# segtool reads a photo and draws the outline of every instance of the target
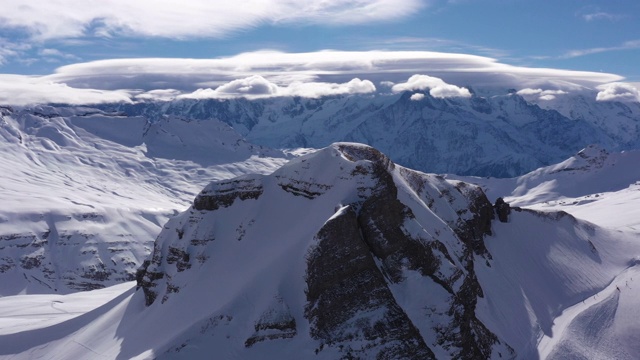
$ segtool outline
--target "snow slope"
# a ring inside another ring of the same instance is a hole
[[[260,148],[247,143],[226,125],[215,121],[200,122],[168,117],[151,124],[143,117],[126,117],[105,113],[95,109],[40,106],[26,109],[2,108],[0,116],[0,148],[2,152],[0,195],[4,205],[0,211],[0,295],[27,293],[65,292],[97,288],[133,279],[136,270],[153,247],[153,241],[168,218],[188,207],[194,195],[209,181],[231,177],[248,172],[268,173],[284,162],[287,156],[283,153]]]
[[[634,232],[602,227],[558,211],[512,210],[506,223],[491,218],[490,204],[477,187],[396,166],[371,148],[353,144],[338,144],[292,161],[269,176],[248,175],[209,184],[197,197],[192,208],[169,220],[155,244],[154,252],[139,275],[137,292],[131,284],[95,293],[96,308],[83,313],[72,296],[42,298],[38,304],[15,313],[29,319],[23,324],[8,316],[0,318],[0,358],[20,359],[42,357],[54,359],[97,358],[209,358],[214,354],[221,358],[338,358],[347,354],[383,358],[501,358],[605,358],[608,354],[620,359],[633,359],[638,350],[637,293],[634,279],[639,279],[640,245]],[[59,305],[80,313],[72,319],[62,314],[38,327],[34,322]],[[14,309],[22,297],[2,298],[3,306]]]
[[[546,321],[547,326],[538,337],[538,350],[540,358],[559,359],[573,358],[596,359],[632,359],[637,357],[640,340],[640,324],[637,320],[639,304],[637,299],[640,286],[634,279],[640,279],[639,259],[640,229],[640,151],[634,150],[617,153],[610,153],[592,144],[572,157],[558,164],[538,169],[522,176],[510,179],[450,177],[480,184],[492,200],[502,196],[513,205],[550,213],[558,211],[571,214],[564,217],[586,220],[578,234],[589,242],[598,267],[586,266],[577,259],[570,246],[556,241],[566,235],[566,230],[558,229],[562,233],[550,238],[554,242],[541,247],[547,251],[540,259],[535,259],[538,248],[509,249],[509,253],[525,250],[520,258],[513,259],[519,269],[524,263],[528,273],[531,269],[553,265],[552,256],[558,258],[578,272],[568,277],[565,269],[553,269],[535,289],[536,299],[584,286],[578,292],[583,294],[558,307]],[[526,239],[527,244],[548,240],[539,227],[520,231],[512,237]],[[522,285],[530,283],[524,275],[510,270],[506,279],[511,286],[524,292],[528,289]],[[604,274],[606,286],[580,285],[579,279],[585,275],[590,281],[597,282]],[[553,276],[567,277],[562,287],[554,288],[546,281]],[[536,305],[527,302],[528,313],[537,317]],[[495,250],[489,242],[488,250],[495,255]],[[533,336],[530,332],[519,336]],[[528,321],[523,317],[515,321]],[[506,327],[509,331],[514,328],[510,325]],[[504,318],[513,318],[511,313]]]

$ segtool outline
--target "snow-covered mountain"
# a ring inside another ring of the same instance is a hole
[[[131,285],[96,291],[94,311],[81,310],[76,295],[43,297],[39,303],[22,310],[15,305],[22,297],[1,298],[0,303],[20,319],[6,317],[0,341],[0,357],[69,359],[82,358],[205,358],[209,357],[254,359],[271,358],[333,359],[342,358],[422,359],[427,358],[604,358],[633,359],[638,352],[640,326],[635,320],[640,292],[633,279],[639,279],[640,245],[634,232],[610,229],[577,219],[566,213],[513,208],[501,222],[494,215],[494,208],[478,186],[400,167],[372,147],[348,143],[340,143],[293,160],[270,175],[246,175],[209,184],[196,197],[191,208],[168,221],[154,245],[154,250],[137,275],[137,290]],[[83,313],[72,319],[67,312],[54,319],[44,316],[45,308]]]
[[[224,179],[249,172],[268,173],[286,161],[288,155],[249,144],[227,125],[216,121],[186,121],[176,117],[156,118],[153,124],[142,117],[124,117],[89,108],[40,106],[26,109],[0,108],[0,148],[2,152],[0,193],[3,203],[0,215],[0,295],[87,290],[132,280],[136,271],[153,247],[153,241],[168,218],[189,206],[194,195],[212,179]]]
[[[104,106],[104,108],[133,116],[143,115],[153,119],[169,114],[194,119],[217,119],[228,124],[253,143],[276,148],[323,147],[337,141],[348,141],[365,143],[381,150],[397,163],[422,171],[463,175],[506,177],[521,175],[542,166],[560,162],[589,144],[599,144],[606,149],[618,151],[640,147],[640,103],[595,102],[595,95],[559,95],[552,101],[526,101],[522,96],[512,93],[505,95],[475,95],[470,98],[434,98],[427,93],[421,101],[414,101],[410,92],[392,95],[328,97],[317,99],[292,98],[213,100],[181,100]]]
[[[484,358],[498,353],[509,354],[510,350],[475,317],[475,304],[482,291],[475,277],[474,260],[488,257],[482,235],[489,233],[493,209],[480,190],[462,183],[451,184],[441,179],[397,167],[385,156],[370,147],[342,143],[293,161],[267,177],[251,175],[209,185],[196,198],[191,209],[168,223],[158,239],[151,258],[138,276],[148,310],[170,308],[198,299],[205,305],[190,320],[189,328],[166,351],[188,357],[192,350],[213,349],[197,332],[201,328],[202,315],[235,319],[234,328],[254,330],[230,341],[239,352],[248,350],[248,356],[260,355],[263,342],[283,347],[280,358],[299,346],[308,357],[316,352],[324,358],[350,357],[421,358],[468,355]],[[292,338],[290,346],[276,343]],[[430,315],[422,311],[426,307],[436,314]]]

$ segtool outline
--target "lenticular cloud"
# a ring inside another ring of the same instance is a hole
[[[600,100],[638,101],[637,90],[628,84],[615,83],[624,79],[614,74],[520,67],[502,64],[493,59],[472,55],[411,51],[378,51],[360,52],[322,51],[306,53],[286,53],[271,51],[257,51],[224,58],[202,59],[152,58],[132,59],[112,59],[73,64],[60,67],[53,74],[41,76],[0,75],[0,102],[12,105],[49,102],[79,104],[140,100],[171,100],[177,98],[207,99],[252,98],[295,96],[314,98],[325,96],[357,94],[372,94],[378,91],[374,83],[379,84],[382,93],[410,91],[424,93],[436,98],[471,97],[469,89],[453,84],[464,84],[479,89],[486,88],[500,92],[512,88],[523,89],[521,95],[542,100],[550,100],[566,91],[598,88]]]
[[[0,75],[0,104],[6,104],[19,106],[36,104],[57,103],[63,103],[75,105],[124,102],[131,102],[130,94],[126,91],[122,90],[106,90],[79,88],[75,88],[63,83],[52,82],[38,77],[31,77],[19,75]]]

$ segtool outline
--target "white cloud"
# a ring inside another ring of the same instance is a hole
[[[10,58],[19,58],[23,53],[31,48],[31,45],[24,43],[18,43],[10,41],[0,36],[0,65],[2,65],[9,61]]]
[[[627,41],[622,44],[617,46],[605,47],[599,47],[586,49],[572,50],[567,52],[560,57],[565,59],[579,57],[594,54],[606,52],[627,50],[640,49],[640,40],[630,40],[632,41]]]
[[[278,94],[278,86],[275,84],[268,81],[260,75],[254,75],[247,78],[235,80],[220,86],[215,91],[220,94],[228,95],[232,97],[245,96],[268,96]]]
[[[380,86],[384,87],[389,88],[393,87],[395,84],[394,82],[390,81],[381,81],[379,82]]]
[[[38,51],[38,55],[45,57],[50,57],[61,58],[71,60],[80,60],[80,58],[72,54],[65,53],[57,49],[51,48],[43,48]]]
[[[1,65],[5,64],[8,60],[9,58],[14,57],[18,54],[16,51],[11,49],[0,47],[0,65]]]
[[[629,83],[622,83],[618,82],[616,83],[606,84],[598,87],[599,91],[596,97],[596,101],[610,101],[633,102],[640,102],[640,91],[636,87]]]
[[[424,99],[425,95],[421,93],[415,93],[411,95],[410,100],[415,101],[419,101]]]
[[[284,96],[300,96],[312,98],[318,98],[324,96],[336,95],[367,94],[373,93],[377,90],[375,86],[370,80],[362,80],[358,78],[355,78],[345,83],[334,83],[312,82],[308,83],[298,82],[293,83],[281,91],[286,95]]]
[[[425,2],[420,0],[334,0],[312,1],[286,0],[251,0],[237,1],[211,0],[185,0],[178,2],[166,0],[134,0],[87,1],[69,0],[46,1],[36,0],[3,1],[0,16],[0,28],[26,31],[33,37],[41,40],[60,38],[79,38],[87,36],[110,36],[119,35],[176,38],[199,37],[221,37],[231,32],[249,28],[266,23],[281,23],[286,22],[328,24],[351,24],[398,19],[414,13],[420,8],[425,6]]]
[[[257,51],[225,58],[207,59],[176,59],[168,58],[103,60],[69,65],[58,68],[55,73],[46,77],[52,81],[66,83],[71,86],[113,89],[141,88],[146,91],[162,88],[170,88],[188,92],[201,88],[214,88],[234,80],[259,75],[271,82],[281,85],[297,82],[314,82],[343,83],[355,78],[366,79],[375,83],[386,82],[405,82],[407,78],[415,74],[426,73],[450,84],[461,83],[479,87],[488,86],[511,88],[542,88],[589,87],[622,80],[624,78],[613,74],[540,68],[528,68],[502,64],[490,58],[472,55],[416,51],[380,51],[360,52],[324,51],[305,53],[286,53],[271,51]]]
[[[115,91],[88,89],[81,89],[70,87],[65,84],[49,82],[37,77],[31,77],[19,75],[0,75],[0,103],[20,106],[47,103],[87,104],[91,104],[115,102],[131,102],[129,94],[125,91]]]
[[[556,99],[556,97],[560,95],[564,95],[568,93],[567,91],[559,90],[543,90],[539,88],[537,89],[526,88],[518,91],[517,94],[521,96],[526,100],[531,101],[548,101]]]
[[[614,21],[622,19],[624,17],[623,15],[607,13],[605,12],[592,12],[594,13],[581,14],[582,18],[588,22],[600,20],[605,20]]]
[[[490,58],[472,55],[414,51],[380,51],[360,52],[324,51],[305,53],[286,53],[270,51],[258,51],[225,58],[205,59],[181,59],[167,58],[135,59],[115,59],[73,64],[60,67],[53,74],[28,78],[28,82],[63,84],[69,89],[101,89],[106,99],[112,99],[113,94],[130,94],[133,99],[168,99],[182,95],[196,97],[233,97],[298,96],[315,97],[338,94],[365,94],[377,91],[375,84],[380,84],[382,91],[408,89],[423,91],[428,88],[433,97],[470,96],[468,89],[450,84],[464,84],[478,89],[489,88],[504,91],[511,88],[552,89],[567,91],[582,89],[593,89],[599,85],[620,81],[625,78],[614,74],[541,68],[531,68],[507,65]],[[19,103],[28,93],[14,91],[13,95]],[[34,86],[21,90],[42,93]],[[3,82],[2,87],[7,88],[13,85]],[[8,99],[12,94],[7,92],[4,99]],[[416,78],[412,75],[429,73]]]
[[[234,80],[213,89],[209,88],[205,89],[199,89],[191,93],[181,95],[177,98],[208,99],[218,99],[244,97],[250,99],[281,96],[279,97],[294,96],[298,96],[310,98],[317,98],[325,96],[338,95],[363,94],[373,93],[377,90],[371,81],[356,78],[346,83],[296,82],[283,86],[279,86],[258,75],[255,75],[247,78]]]
[[[406,91],[413,91],[430,89],[429,92],[432,97],[439,98],[462,97],[471,97],[471,94],[468,89],[449,84],[443,81],[442,79],[426,75],[421,75],[417,74],[410,77],[407,82],[397,84],[392,87],[392,91],[396,93]]]

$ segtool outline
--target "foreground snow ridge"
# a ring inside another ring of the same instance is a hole
[[[0,357],[70,359],[84,358],[233,359],[339,359],[343,358],[414,359],[482,359],[584,356],[606,354],[573,334],[584,334],[593,323],[602,320],[603,335],[588,333],[616,351],[616,358],[632,359],[635,334],[620,340],[619,333],[638,334],[638,325],[617,318],[629,314],[637,297],[626,293],[636,270],[638,247],[621,233],[575,219],[568,213],[513,209],[504,222],[498,220],[489,201],[479,186],[407,169],[390,162],[389,158],[372,147],[351,143],[338,143],[291,161],[270,175],[246,175],[209,184],[195,199],[190,209],[169,220],[155,242],[153,252],[137,273],[137,286],[120,286],[121,295],[103,291],[95,309],[46,321],[41,328],[30,322],[10,326],[22,332],[0,331]],[[75,309],[73,295],[48,299],[53,309]],[[31,318],[47,306],[32,306]],[[606,310],[606,318],[599,317],[601,308]]]

